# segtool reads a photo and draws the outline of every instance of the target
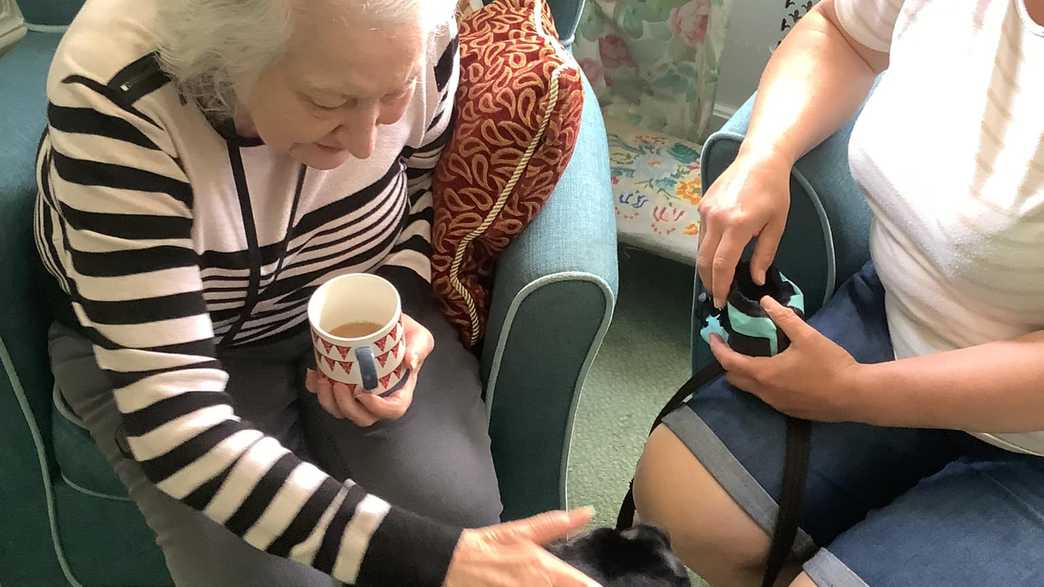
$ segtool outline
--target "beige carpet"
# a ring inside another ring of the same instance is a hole
[[[652,420],[673,393],[689,376],[689,330],[693,271],[691,267],[632,250],[620,250],[620,294],[613,322],[583,390],[573,435],[568,482],[570,506],[591,505],[597,509],[597,525],[614,525],[618,508],[639,457]]]

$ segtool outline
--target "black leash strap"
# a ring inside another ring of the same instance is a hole
[[[786,417],[787,430],[783,477],[783,487],[779,512],[770,545],[762,587],[772,587],[788,558],[793,547],[800,521],[801,506],[807,477],[810,445],[810,421],[789,417]],[[673,395],[654,420],[650,433],[661,424],[664,418],[682,405],[687,398],[724,373],[722,367],[715,361],[698,371]],[[632,480],[621,505],[616,524],[618,530],[629,528],[633,525],[636,510]]]
[[[809,463],[811,423],[807,420],[786,416],[786,449],[784,461],[783,485],[778,514],[770,545],[762,587],[772,587],[790,555],[794,544],[800,521],[801,510]]]

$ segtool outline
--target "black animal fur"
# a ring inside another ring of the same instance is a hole
[[[654,526],[642,524],[623,531],[607,528],[596,529],[566,541],[549,545],[548,550],[605,587],[690,587],[691,583],[684,565],[671,549],[669,538],[666,533]]]

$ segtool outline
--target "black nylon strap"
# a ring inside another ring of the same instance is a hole
[[[800,517],[809,463],[811,426],[810,421],[787,416],[786,421],[787,426],[786,447],[783,475],[783,486],[778,515],[770,546],[762,587],[772,587],[788,558],[792,549],[800,522]]]
[[[762,587],[772,587],[791,552],[799,525],[804,489],[807,477],[809,459],[811,426],[809,421],[787,416],[786,421],[787,429],[783,476],[783,488],[777,520],[770,545]],[[686,399],[725,372],[715,360],[693,375],[670,399],[654,420],[650,433],[660,424],[666,416],[681,406]],[[616,529],[621,530],[632,527],[636,510],[632,479],[617,516]]]

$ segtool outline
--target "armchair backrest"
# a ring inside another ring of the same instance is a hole
[[[548,0],[560,38],[567,48],[571,45],[585,5],[585,0]]]
[[[17,2],[27,23],[46,26],[60,26],[69,24],[83,4],[85,0],[18,0]],[[586,0],[548,0],[561,39],[566,46],[570,45],[578,25]]]
[[[36,26],[52,27],[69,25],[79,10],[84,5],[84,0],[16,0],[26,22]]]
[[[48,360],[46,335],[50,319],[42,293],[40,268],[33,237],[33,209],[36,194],[35,153],[45,122],[45,78],[58,35],[32,33],[0,57],[0,106],[5,114],[0,119],[0,195],[0,368],[0,462],[12,464],[4,468],[13,471],[21,464],[32,470],[25,460],[28,455],[50,457],[51,378]],[[5,475],[0,483],[0,502],[11,503],[5,496],[6,491],[18,491],[18,483],[32,481],[32,477],[9,478]],[[35,447],[30,424],[42,432]]]

